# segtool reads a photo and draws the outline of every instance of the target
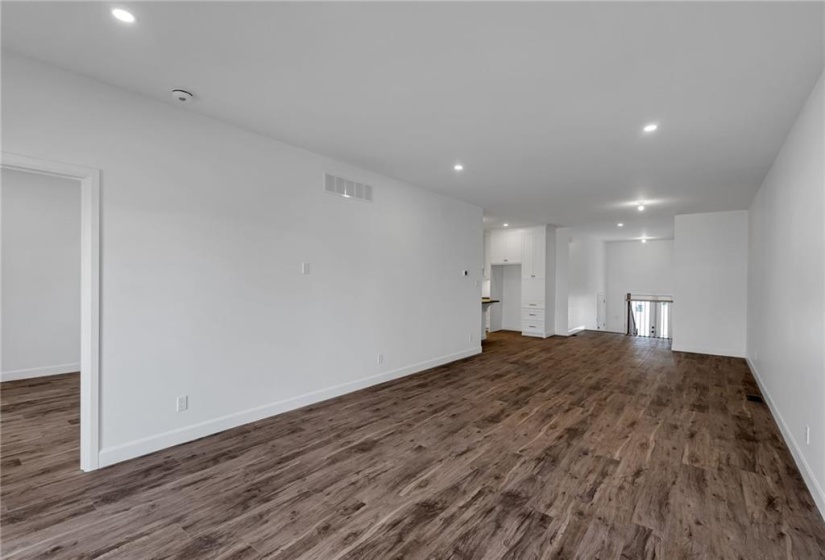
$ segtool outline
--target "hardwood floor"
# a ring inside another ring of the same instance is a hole
[[[496,332],[489,338],[482,355],[84,475],[78,468],[78,377],[74,375],[4,383],[0,394],[2,558],[182,558],[205,559],[309,558],[600,559],[804,559],[825,557],[825,527],[765,405],[745,401],[745,394],[759,392],[743,360],[669,352],[667,342],[596,333],[543,340]]]

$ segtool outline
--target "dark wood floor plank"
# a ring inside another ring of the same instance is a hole
[[[495,332],[485,343],[484,354],[90,473],[78,471],[79,380],[77,374],[0,384],[0,514],[3,558],[192,558],[222,560],[295,559],[432,559],[693,558],[804,559],[825,557],[825,526],[767,407],[743,398],[759,391],[744,360],[671,352],[667,342],[596,333],[542,340]]]

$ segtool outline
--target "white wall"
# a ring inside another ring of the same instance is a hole
[[[626,308],[625,297],[627,293],[650,295],[672,295],[674,286],[673,247],[673,240],[652,240],[645,243],[638,241],[626,241],[606,242],[607,325],[607,331],[626,333]],[[674,302],[673,327],[678,330],[679,313],[678,302]]]
[[[825,170],[825,110],[825,79],[821,76],[750,207],[750,223],[748,305],[748,358],[821,511],[825,514],[825,392]],[[805,426],[811,428],[810,445],[805,442]]]
[[[555,234],[556,251],[555,252],[555,266],[554,311],[555,315],[554,324],[554,334],[562,336],[568,336],[569,332],[569,310],[568,305],[569,283],[569,258],[570,228],[557,228]]]
[[[3,381],[80,371],[80,185],[77,181],[40,174],[3,169],[0,196],[2,207],[2,301],[2,373],[0,377]]]
[[[504,277],[504,265],[490,266],[490,297],[499,302],[490,306],[488,311],[489,323],[489,332],[495,332],[501,330],[503,321],[503,299]]]
[[[748,221],[748,211],[730,211],[676,216],[674,246],[675,282],[673,297],[678,307],[678,321],[673,334],[672,350],[739,357],[744,357],[746,348]]]
[[[556,285],[559,275],[557,272],[558,263],[556,254],[557,250],[557,239],[559,229],[553,226],[546,225],[545,262],[546,266],[545,275],[545,333],[547,337],[556,334],[555,328],[557,303],[556,300]]]
[[[479,352],[482,210],[201,116],[170,104],[145,98],[5,52],[2,69],[3,151],[102,169],[102,349],[102,465]],[[323,193],[324,171],[374,185],[376,201],[372,204]],[[175,413],[175,398],[188,393],[189,411]],[[302,260],[311,263],[311,275],[300,275]],[[384,354],[384,364],[377,365],[377,353]]]
[[[590,236],[583,235],[573,232],[571,241],[569,245],[569,315],[568,320],[570,329],[582,326],[590,330],[598,330],[596,293],[604,293],[606,289],[605,254],[605,242]]]

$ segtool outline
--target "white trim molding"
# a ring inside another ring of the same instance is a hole
[[[75,179],[81,183],[81,361],[80,365],[81,377],[80,448],[80,466],[85,472],[99,468],[100,434],[99,412],[100,408],[100,300],[100,170],[22,155],[2,152],[0,156],[0,167]]]
[[[81,363],[56,365],[25,369],[0,372],[0,382],[28,379],[79,372],[81,368]]]
[[[731,348],[714,348],[702,346],[697,346],[688,344],[674,343],[672,345],[672,351],[678,352],[693,353],[711,355],[726,357],[745,358],[746,357],[743,351]]]
[[[749,357],[745,359],[774,418],[797,466],[800,471],[807,486],[812,495],[821,515],[825,518],[825,493],[814,474],[792,432],[789,428],[762,380],[757,369]]]
[[[482,350],[480,346],[459,352],[346,383],[226,415],[199,423],[111,447],[103,448],[100,453],[99,467],[104,467],[214,434],[276,415],[340,396],[376,385],[480,354]]]

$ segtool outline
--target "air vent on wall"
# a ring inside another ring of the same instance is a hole
[[[324,188],[325,192],[349,198],[372,202],[373,198],[373,188],[368,185],[328,174],[325,174],[325,183]]]

